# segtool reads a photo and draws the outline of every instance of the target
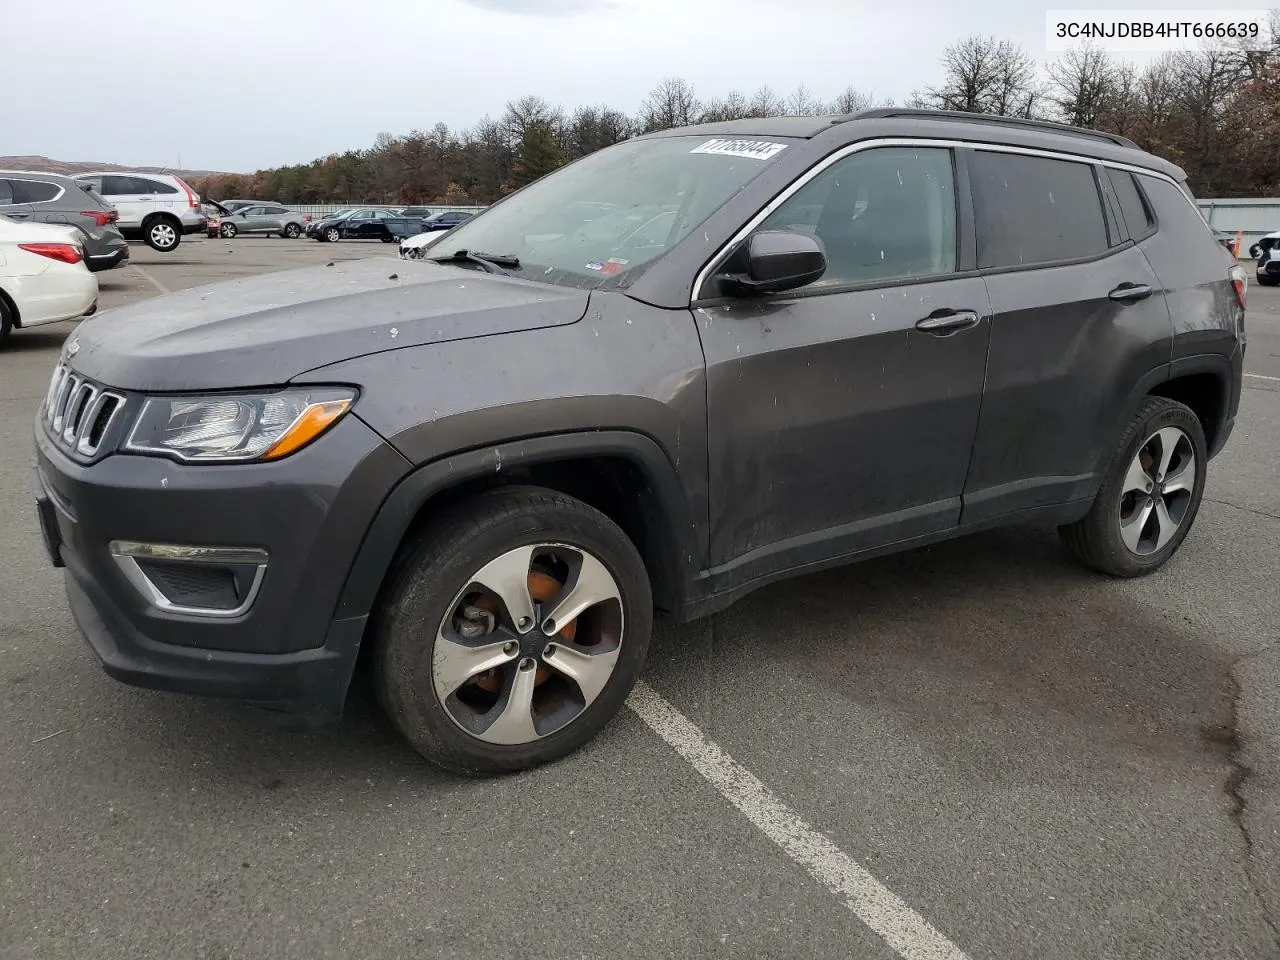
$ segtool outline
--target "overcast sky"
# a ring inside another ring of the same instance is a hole
[[[178,0],[61,0],[57,5],[12,1],[5,6],[0,78],[0,154],[246,172],[370,145],[380,130],[400,134],[442,121],[457,129],[502,112],[507,100],[533,93],[566,107],[601,102],[633,114],[649,89],[665,75],[684,76],[702,97],[722,95],[734,86],[748,92],[765,82],[784,95],[803,81],[814,95],[829,98],[847,85],[901,102],[911,91],[939,81],[938,58],[948,44],[970,33],[991,33],[1021,42],[1035,56],[1045,58],[1045,5],[1015,0],[986,0],[985,7],[939,0],[888,3],[859,0],[228,0],[200,4]],[[1111,7],[1218,7],[1210,0],[1181,4],[1131,1]]]

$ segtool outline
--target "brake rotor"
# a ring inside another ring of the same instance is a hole
[[[528,575],[527,583],[531,599],[538,603],[546,603],[556,597],[563,588],[563,582],[548,573],[532,569]],[[501,693],[502,679],[500,669],[495,668],[476,677],[473,682],[482,689],[495,695]],[[496,596],[487,593],[476,598],[473,605],[495,616],[500,613],[500,605]],[[571,642],[576,634],[576,619],[562,627],[556,636]],[[541,685],[553,675],[551,669],[543,664],[539,664],[535,676],[535,687]]]

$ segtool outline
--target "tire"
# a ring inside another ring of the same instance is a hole
[[[147,221],[143,226],[145,242],[154,249],[160,252],[169,252],[177,248],[181,241],[182,233],[181,225],[171,218],[164,216],[157,216]]]
[[[505,487],[478,495],[406,545],[394,565],[374,623],[374,680],[382,706],[396,727],[424,758],[447,770],[470,776],[516,772],[558,759],[590,741],[619,711],[645,663],[652,622],[652,594],[647,572],[635,546],[612,520],[579,500],[539,487]],[[487,618],[488,635],[508,640],[471,639],[509,658],[492,670],[475,673],[470,665],[448,656],[469,643],[444,639],[444,632],[459,638],[458,624],[482,630],[479,620],[459,620],[454,613],[463,607],[485,619],[478,609],[486,604],[495,617]],[[599,593],[607,598],[569,620],[545,629],[561,592],[535,603],[537,576],[555,592],[571,581],[574,590],[586,583],[612,585]],[[521,584],[532,626],[517,630],[517,613],[491,593],[478,596],[468,593],[477,582],[492,581],[485,572],[488,564],[511,562],[508,571],[528,570],[526,579],[513,572],[507,584]],[[552,667],[557,662],[575,668],[589,663],[595,686],[580,686]],[[578,567],[553,567],[550,581],[539,569],[547,545],[556,545],[557,557]],[[524,711],[504,709],[522,688],[530,698]],[[504,722],[523,718],[525,725],[514,728]],[[552,653],[539,652],[539,644],[551,644]]]
[[[1252,244],[1248,251],[1250,259],[1257,260],[1261,253],[1261,249],[1259,244]]]
[[[225,239],[231,239],[237,236],[238,232],[238,228],[232,223],[225,223],[220,226],[220,236]]]
[[[295,223],[290,223],[285,226],[282,235],[289,239],[297,239],[301,234],[301,228]]]
[[[1167,398],[1148,396],[1130,421],[1088,514],[1076,523],[1058,528],[1063,542],[1080,561],[1095,570],[1118,577],[1137,577],[1156,571],[1177,551],[1193,525],[1203,497],[1208,458],[1203,426],[1191,408]]]
[[[1256,280],[1260,286],[1274,286],[1280,278],[1270,276],[1263,274],[1256,274]]]
[[[384,236],[380,238],[384,243],[389,243],[396,242],[397,238],[393,236]]]
[[[17,323],[13,307],[10,304],[5,294],[0,291],[0,346],[2,346]]]
[[[339,229],[335,227],[330,227],[324,231],[324,239],[328,242],[337,242],[341,239],[341,235]]]

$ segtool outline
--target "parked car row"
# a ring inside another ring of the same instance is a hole
[[[375,208],[346,208],[308,225],[306,229],[307,236],[322,242],[337,242],[344,239],[377,239],[387,243],[401,241],[421,234],[450,229],[474,215],[464,211],[451,211],[423,217],[412,212],[426,208],[407,207],[398,214]]]

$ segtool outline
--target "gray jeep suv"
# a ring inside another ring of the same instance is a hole
[[[92,271],[100,271],[124,265],[129,257],[128,244],[115,225],[118,219],[116,210],[100,196],[72,178],[56,174],[24,171],[0,171],[0,214],[19,222],[47,223],[74,227],[82,234],[86,267]]]
[[[758,119],[662,131],[596,152],[514,193],[435,243],[424,261],[366,260],[238,280],[108,311],[83,323],[63,351],[36,421],[40,523],[78,624],[109,675],[132,684],[239,699],[321,720],[339,714],[362,648],[386,712],[422,755],[457,772],[506,772],[554,759],[586,742],[618,711],[642,668],[654,613],[679,621],[707,615],[776,579],[1009,523],[1050,523],[1084,564],[1121,578],[1154,572],[1181,546],[1197,515],[1209,462],[1229,438],[1240,401],[1246,282],[1197,211],[1180,169],[1115,136],[1050,125],[916,111],[874,110],[847,117]]]

